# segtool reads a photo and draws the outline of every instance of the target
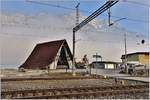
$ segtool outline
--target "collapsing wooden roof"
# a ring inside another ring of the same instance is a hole
[[[22,67],[26,69],[46,69],[48,65],[49,67],[49,65],[54,62],[58,55],[63,57],[60,58],[59,56],[58,61],[59,65],[61,61],[62,62],[64,62],[59,60],[66,60],[68,56],[72,62],[72,59],[73,57],[69,47],[66,40],[58,40],[56,41],[47,42],[43,43],[37,44],[32,52],[25,62],[26,63],[24,63],[18,68],[22,68]],[[66,51],[68,55],[63,54],[65,53]],[[60,64],[64,64],[66,63],[62,63]],[[68,65],[67,63],[66,65]]]

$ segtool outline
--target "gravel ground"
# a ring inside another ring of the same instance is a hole
[[[121,85],[121,81],[123,80],[119,80],[117,84],[116,84],[114,79],[72,79],[68,80],[34,80],[18,81],[13,81],[1,82],[1,89],[2,93],[4,91],[18,90],[22,90],[39,89],[43,89],[54,88],[58,88],[79,87],[90,86],[88,87],[97,86],[106,86]],[[95,97],[88,97],[88,99],[127,99],[125,98],[134,99],[148,99],[148,93],[143,93],[139,94],[123,95],[110,96],[104,97],[99,97],[93,98]],[[71,75],[69,72],[69,74],[63,73],[52,73],[48,75],[44,73],[43,75],[43,73],[39,75],[30,75],[25,77],[61,77],[59,76],[63,77],[63,76],[67,77]],[[139,85],[140,84],[146,84],[144,83],[133,81],[124,81],[124,84],[127,85],[131,85],[135,84]],[[12,77],[12,75],[11,74],[8,78]],[[77,76],[81,76],[79,73]],[[12,73],[13,72],[9,73],[12,74]],[[21,76],[24,77],[26,76]],[[80,98],[83,99],[85,98]],[[31,71],[30,73],[32,73]],[[14,79],[14,76],[13,77]]]
[[[2,91],[13,90],[18,90],[33,89],[42,89],[53,88],[57,87],[64,88],[71,87],[69,88],[74,87],[89,86],[107,86],[105,85],[109,86],[114,85],[113,79],[106,80],[100,79],[86,79],[80,80],[81,79],[77,80],[41,80],[25,81],[19,81],[15,82],[17,81],[3,82],[1,84],[1,89]]]
[[[36,80],[20,81],[15,81],[1,82],[1,89],[2,91],[15,90],[19,90],[34,89],[41,89],[56,88],[56,87],[61,88],[76,87],[91,86],[109,86],[116,85],[114,79],[74,79],[72,80]],[[129,81],[130,82],[125,82],[125,84],[131,84],[129,85],[133,84],[133,83]],[[138,84],[145,84],[143,83],[135,83]],[[118,84],[119,85],[121,85],[119,81]]]

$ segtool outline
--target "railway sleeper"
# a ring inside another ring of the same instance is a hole
[[[33,93],[26,93],[18,94],[6,95],[2,95],[2,98],[16,98],[22,96],[22,97],[35,96],[44,96],[42,93],[36,93],[39,91],[37,91]],[[93,92],[93,91],[89,92],[91,91],[86,91],[82,90],[82,91],[79,92],[79,91],[74,92],[74,91],[70,93],[69,91],[66,91],[62,93],[62,91],[54,91],[46,92],[46,94],[45,95],[53,96],[58,95],[71,93],[69,94],[73,93],[72,94],[74,93],[75,95],[77,93],[78,95],[78,92],[81,93],[85,92],[83,93],[89,93]],[[127,94],[129,91],[129,90],[123,90],[125,91],[117,90],[112,90],[106,93],[105,91],[94,91],[95,92],[101,92],[101,94],[99,95],[103,96],[112,95],[123,94]],[[139,92],[141,93],[148,92],[148,88],[147,90],[145,89],[140,90],[142,89],[138,90],[140,89],[133,89],[131,90],[130,91],[130,93],[134,93],[132,94]]]
[[[30,90],[20,91],[22,92],[18,91],[10,91],[2,92],[1,98],[2,96],[2,98],[6,98],[8,97],[10,98],[19,97],[15,95],[17,94],[21,94],[22,97],[24,97],[28,96],[29,93],[33,93],[33,96],[42,95],[43,97],[43,94],[48,95],[58,95],[56,94],[60,95],[58,94],[70,93],[85,92],[89,92],[96,91],[94,92],[99,91],[107,91],[105,90],[109,91],[107,90],[111,91],[122,90],[123,89],[129,91],[127,90],[131,90],[133,91],[132,93],[136,92],[132,90],[139,89],[144,89],[142,88],[147,89],[148,89],[149,86],[147,85],[140,85],[136,86],[121,86],[121,89],[118,87],[112,88],[114,87],[101,87],[97,88],[99,87],[95,87],[91,88],[93,87],[85,88],[86,87],[79,88],[75,89],[77,88],[71,88],[67,89],[69,88],[61,89],[55,89],[39,90],[34,91],[36,90]],[[130,87],[132,89],[127,89]],[[61,92],[64,91],[66,92]],[[40,94],[37,94],[38,93]]]
[[[107,92],[109,91],[101,92],[103,91],[99,92],[95,92],[87,93],[83,93],[69,94],[56,95],[50,96],[46,96],[32,97],[26,97],[23,99],[28,99],[26,98],[31,99],[39,99],[37,98],[46,99],[50,98],[48,99],[52,98],[50,99],[64,98],[73,98],[71,97],[79,99],[88,98],[90,95],[92,97],[93,95],[93,98],[100,97],[107,97],[114,96],[115,99],[115,96],[120,95],[131,95],[132,92],[130,91],[124,91],[126,92],[122,91],[124,92],[118,91],[116,92],[115,90],[115,93],[111,91]],[[132,95],[137,94],[137,92],[136,92]],[[139,93],[144,93],[142,92],[141,92]]]

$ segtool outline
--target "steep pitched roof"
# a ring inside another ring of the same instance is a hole
[[[37,44],[32,52],[23,65],[19,66],[21,67],[31,69],[41,68],[45,68],[45,67],[53,62],[59,50],[62,45],[66,46],[67,50],[68,50],[69,54],[71,57],[72,59],[72,55],[68,45],[66,41],[67,40],[58,40],[56,41],[47,42],[43,43]]]

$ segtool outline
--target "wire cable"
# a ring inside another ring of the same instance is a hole
[[[77,9],[73,8],[57,5],[48,3],[44,3],[36,1],[26,0],[28,2],[37,4],[49,6],[54,7],[60,8],[68,10],[75,10]],[[124,19],[130,21],[134,22],[147,23],[149,23],[149,21],[147,20],[133,19],[134,18],[125,17],[127,19]],[[92,12],[80,9],[81,12],[89,13],[93,13]],[[117,16],[113,16],[113,15],[110,17],[115,18],[123,18],[123,17]],[[109,16],[107,15],[100,15],[103,16]]]
[[[121,0],[122,2],[129,3],[142,6],[146,6],[149,7],[150,5],[148,4],[140,3],[135,1],[127,0]],[[141,1],[142,1],[143,0],[141,0]]]

